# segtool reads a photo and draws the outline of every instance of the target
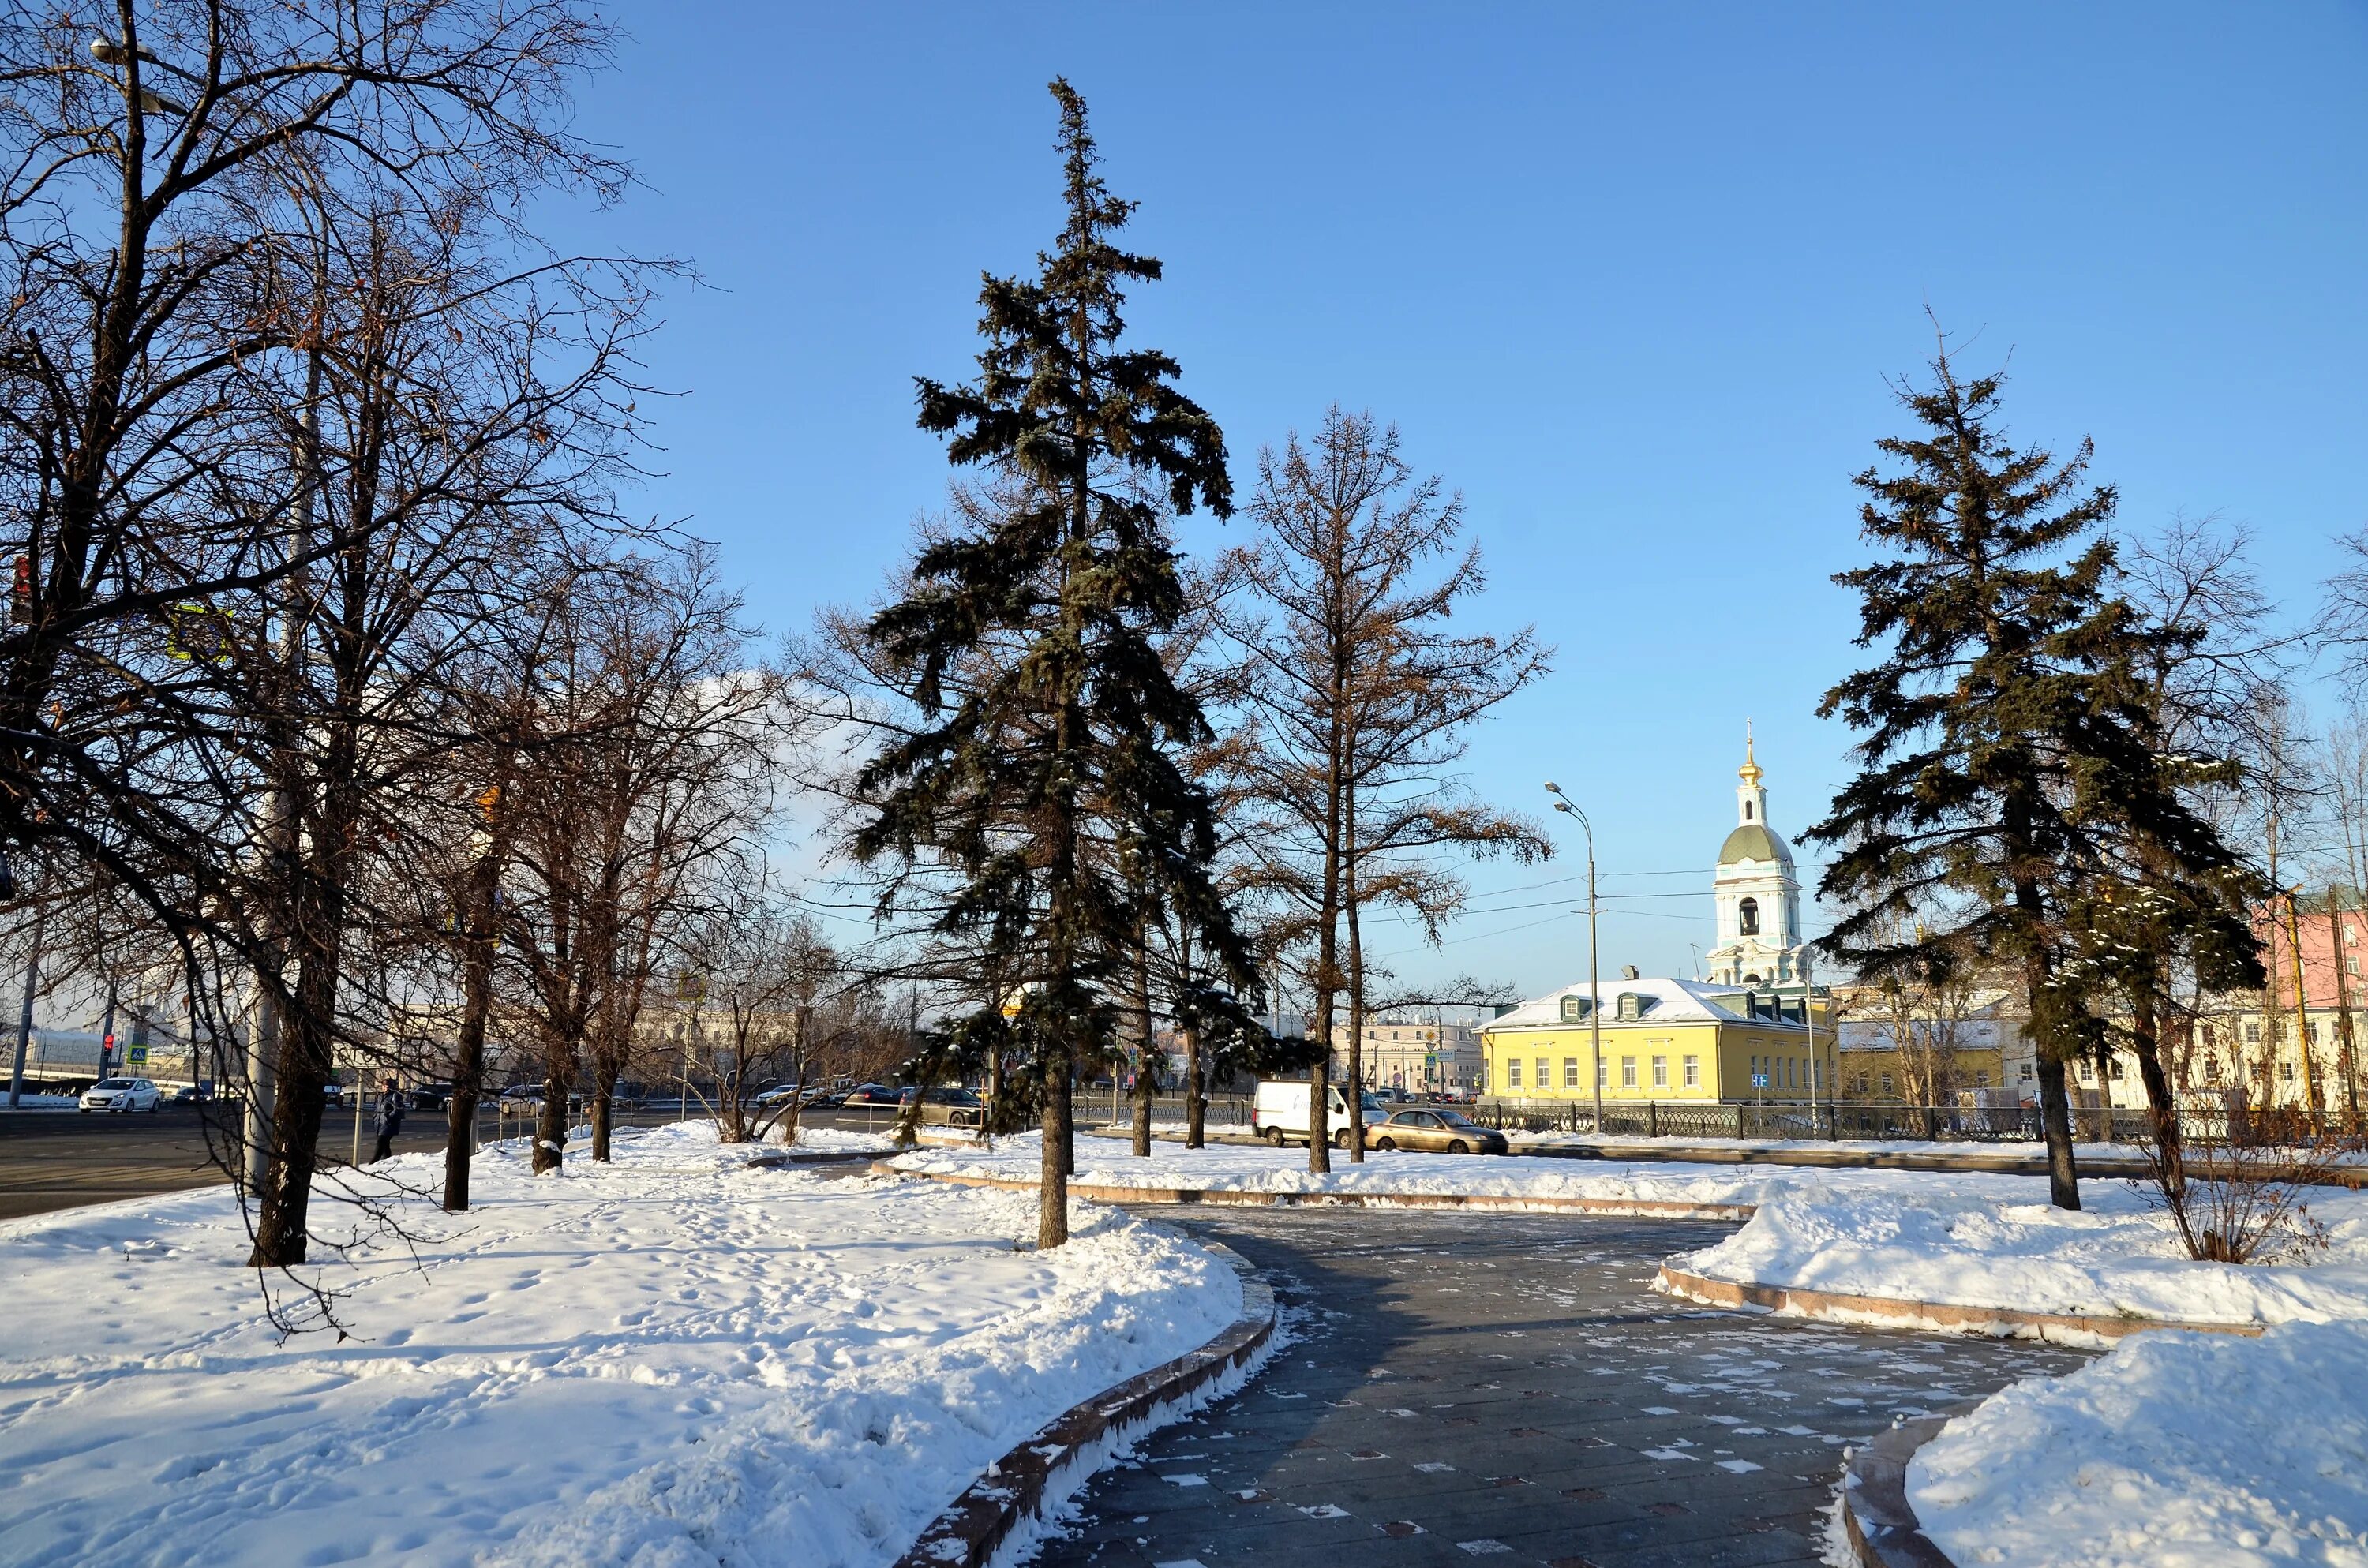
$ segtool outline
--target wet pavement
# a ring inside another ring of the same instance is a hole
[[[1401,1211],[1144,1208],[1137,1211],[1235,1248],[1272,1281],[1294,1338],[1240,1394],[1143,1443],[1135,1460],[1105,1471],[1074,1504],[1068,1530],[1038,1555],[1043,1568],[1162,1568],[1339,1563],[1383,1568],[1437,1563],[1616,1568],[1816,1563],[1844,1450],[1902,1417],[1939,1412],[2027,1376],[2070,1369],[2087,1357],[2057,1346],[1850,1328],[1692,1308],[1647,1289],[1663,1257],[1712,1244],[1733,1227],[1713,1223]]]

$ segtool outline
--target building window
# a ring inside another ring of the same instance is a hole
[[[1638,1086],[1637,1066],[1636,1057],[1624,1055],[1622,1059],[1622,1085],[1625,1088],[1634,1088]]]
[[[1756,899],[1748,897],[1740,901],[1737,907],[1739,934],[1745,936],[1756,936],[1759,934],[1759,906]]]
[[[2093,1062],[2084,1057],[2078,1064],[2078,1073],[2079,1080],[2084,1083],[2089,1083],[2094,1081]]]
[[[1753,821],[1754,803],[1748,800],[1744,803],[1744,818],[1746,822]]]
[[[1641,1001],[1637,994],[1622,993],[1616,999],[1616,1017],[1625,1020],[1633,1020],[1641,1017]]]
[[[1564,1087],[1577,1089],[1581,1086],[1580,1067],[1579,1060],[1575,1057],[1565,1057],[1564,1061]]]
[[[1507,1085],[1508,1089],[1517,1090],[1522,1087],[1522,1067],[1520,1059],[1508,1059],[1506,1066]]]
[[[2248,1020],[2245,1026],[2246,1041],[2249,1044],[2260,1044],[2261,1038],[2261,1024],[2257,1020]]]
[[[1609,1062],[1599,1057],[1596,1062],[1597,1072],[1597,1085],[1599,1089],[1608,1085]]]
[[[2206,1054],[2203,1063],[2205,1081],[2209,1084],[2216,1084],[2220,1081],[2222,1069],[2219,1058],[2214,1054]]]
[[[1655,1088],[1665,1088],[1668,1086],[1668,1058],[1663,1055],[1655,1055],[1652,1059],[1652,1084]]]
[[[1987,1085],[1987,1076],[1986,1071],[1978,1071],[1973,1074],[1973,1086],[1976,1089],[1986,1089]]]
[[[1682,1058],[1683,1085],[1690,1088],[1699,1087],[1701,1083],[1699,1056],[1689,1054]]]
[[[1856,1089],[1858,1093],[1862,1094],[1869,1092],[1869,1074],[1861,1071],[1856,1077]]]
[[[1880,1085],[1881,1092],[1887,1095],[1894,1092],[1894,1075],[1886,1071],[1880,1075]]]
[[[2351,976],[2358,977],[2362,974],[2359,957],[2355,955],[2346,955],[2346,969]]]
[[[2124,1076],[2123,1062],[2117,1057],[2108,1062],[2110,1079],[2120,1082]]]
[[[2295,1077],[2295,1064],[2290,1062],[2280,1062],[2280,1075],[2283,1081],[2293,1082]]]
[[[2032,1082],[2035,1075],[2035,1063],[2028,1060],[2019,1064],[2019,1080],[2025,1083]]]

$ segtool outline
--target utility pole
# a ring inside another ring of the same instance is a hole
[[[1575,817],[1583,828],[1588,858],[1589,975],[1589,1015],[1593,1079],[1594,1134],[1599,1138],[1603,1136],[1603,1093],[1604,1073],[1601,1051],[1596,864],[1590,823],[1583,812],[1568,801],[1557,785],[1550,781],[1544,788],[1556,797],[1555,811]]]

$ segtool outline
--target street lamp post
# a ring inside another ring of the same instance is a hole
[[[1591,826],[1584,812],[1567,800],[1555,783],[1548,781],[1544,788],[1555,797],[1555,811],[1574,817],[1581,825],[1587,844],[1588,862],[1589,964],[1589,1014],[1593,1078],[1594,1133],[1600,1140],[1603,1135],[1603,1089],[1604,1074],[1600,1045],[1600,977],[1597,933],[1598,910],[1595,859]]]

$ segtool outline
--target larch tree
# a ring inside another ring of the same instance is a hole
[[[921,550],[901,597],[875,613],[869,629],[922,722],[872,756],[856,778],[867,811],[850,843],[859,858],[892,868],[880,907],[889,916],[907,884],[950,879],[952,892],[931,908],[932,932],[968,937],[1018,1004],[1007,1028],[994,1002],[973,1014],[973,1034],[994,1033],[1036,1076],[1043,1116],[1040,1246],[1065,1242],[1074,1069],[1107,1051],[1128,984],[1124,956],[1157,903],[1184,909],[1246,988],[1250,960],[1211,875],[1217,835],[1209,796],[1177,760],[1210,734],[1201,706],[1177,681],[1158,645],[1186,610],[1167,517],[1204,506],[1222,517],[1233,508],[1223,437],[1215,420],[1172,384],[1180,370],[1167,354],[1122,346],[1125,285],[1157,279],[1160,263],[1113,243],[1133,209],[1106,188],[1080,95],[1056,78],[1065,225],[1033,277],[985,278],[977,380],[959,387],[918,381],[919,425],[948,438],[951,462],[987,468],[1016,499]],[[1019,653],[981,664],[974,655],[994,645]],[[948,672],[966,668],[976,677],[950,690]]]
[[[1232,623],[1242,663],[1236,688],[1247,719],[1230,756],[1237,792],[1265,821],[1244,846],[1260,862],[1253,883],[1274,909],[1273,942],[1298,952],[1323,1049],[1312,1065],[1311,1132],[1326,1119],[1336,1011],[1348,1000],[1346,1150],[1362,1160],[1361,1038],[1365,970],[1360,914],[1371,903],[1409,912],[1430,937],[1462,901],[1463,884],[1441,860],[1448,852],[1542,857],[1548,847],[1531,826],[1486,807],[1449,774],[1478,717],[1543,672],[1546,658],[1526,629],[1507,639],[1452,633],[1447,621],[1483,584],[1476,548],[1457,549],[1463,508],[1435,477],[1417,480],[1400,456],[1397,430],[1333,407],[1311,444],[1292,437],[1281,453],[1264,452],[1252,509],[1263,534],[1238,564],[1250,594]],[[1310,1170],[1330,1168],[1326,1138],[1310,1136]]]
[[[1883,646],[1884,658],[1830,688],[1820,709],[1865,733],[1853,751],[1860,768],[1807,836],[1836,850],[1818,893],[1848,912],[1820,946],[1872,978],[1924,971],[1942,949],[2015,972],[2035,1047],[2053,1202],[2079,1207],[2066,1070],[2096,1049],[2106,1024],[2090,1010],[2076,930],[2136,842],[2149,845],[2173,867],[2204,869],[2220,852],[2218,835],[2182,796],[2147,707],[2142,665],[2153,633],[2116,588],[2122,574],[2109,525],[2116,493],[2088,482],[2089,442],[2067,460],[2010,444],[1999,426],[1999,376],[1960,377],[1942,342],[1928,385],[1900,390],[1917,428],[1876,444],[1890,463],[1860,472],[1861,534],[1884,557],[1836,578],[1861,597],[1860,647]],[[1927,922],[1898,933],[1919,912]]]

